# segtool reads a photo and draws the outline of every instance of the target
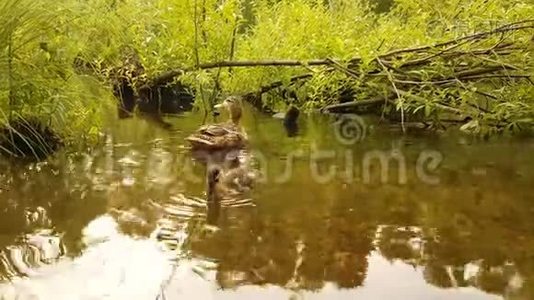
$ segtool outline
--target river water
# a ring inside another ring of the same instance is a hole
[[[289,136],[280,120],[260,115],[247,109],[243,125],[251,141],[247,155],[252,162],[250,168],[259,174],[254,189],[238,204],[222,208],[216,219],[209,222],[205,202],[205,166],[191,158],[183,139],[203,122],[203,116],[195,112],[167,120],[173,125],[170,131],[147,119],[111,120],[101,145],[83,154],[60,153],[45,162],[30,164],[1,162],[0,188],[0,299],[407,299],[534,299],[534,140],[501,138],[482,142],[451,131],[439,135],[417,132],[403,136],[398,129],[369,119],[354,119],[347,133],[338,129],[346,123],[321,116],[302,116],[297,136]]]

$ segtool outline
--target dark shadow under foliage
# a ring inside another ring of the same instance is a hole
[[[54,132],[52,128],[35,119],[29,119],[19,118],[12,121],[6,126],[0,129],[0,154],[8,156],[33,160],[42,160],[59,149],[64,143],[57,133]]]

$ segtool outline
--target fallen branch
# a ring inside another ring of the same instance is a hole
[[[268,92],[273,89],[277,88],[284,85],[284,81],[277,81],[268,85],[262,86],[259,91],[261,94]],[[300,80],[312,78],[314,74],[308,73],[300,75],[297,75],[291,78],[289,82],[292,83],[296,82]]]
[[[532,75],[524,74],[491,74],[487,75],[482,75],[464,76],[457,78],[452,78],[443,80],[427,81],[400,80],[395,79],[394,82],[396,83],[412,85],[444,85],[461,82],[462,81],[468,81],[488,79],[495,78],[520,79],[529,79]]]
[[[413,48],[408,48],[396,50],[390,52],[380,56],[382,58],[384,58],[400,54],[417,52],[429,50],[435,48],[447,46],[467,40],[478,39],[495,34],[521,30],[526,29],[534,29],[534,23],[534,19],[530,20],[526,20],[518,22],[507,24],[493,30],[474,34],[462,37],[444,42],[431,45],[424,46]],[[532,25],[527,25],[514,27],[515,25],[526,24],[529,23],[533,23]]]
[[[416,59],[411,61],[408,61],[402,64],[401,67],[413,67],[423,65],[428,63],[431,59],[436,58],[449,59],[456,58],[460,57],[464,55],[478,56],[485,55],[507,55],[513,53],[510,52],[512,44],[508,45],[504,45],[497,49],[490,48],[486,49],[477,49],[469,51],[458,51],[440,52],[438,56],[438,54],[431,55],[420,59]]]
[[[197,67],[190,67],[172,70],[164,73],[151,80],[151,84],[163,84],[172,80],[176,77],[188,72],[199,70],[203,70],[216,68],[229,67],[286,67],[303,66],[301,67],[310,66],[316,66],[331,65],[331,59],[319,59],[317,60],[302,61],[296,60],[271,60],[249,61],[223,61],[199,64]]]
[[[380,96],[373,99],[356,101],[329,105],[321,109],[321,111],[326,113],[329,112],[343,112],[349,109],[354,110],[352,109],[356,109],[360,107],[364,107],[379,106],[385,104],[389,99],[386,97]]]
[[[161,74],[143,87],[163,84],[184,73],[201,70],[244,67],[300,67],[302,73],[294,76],[288,80],[279,80],[260,87],[256,90],[244,94],[244,99],[260,110],[266,112],[270,112],[268,107],[263,106],[262,95],[275,89],[313,78],[316,71],[313,67],[321,67],[319,72],[338,72],[343,75],[343,91],[350,91],[342,96],[339,89],[330,90],[326,87],[324,95],[334,95],[320,111],[327,112],[366,112],[379,113],[389,107],[400,107],[401,122],[410,121],[408,114],[422,105],[429,105],[433,112],[446,112],[446,116],[452,114],[463,120],[467,117],[475,118],[483,114],[492,114],[495,107],[502,99],[498,96],[500,87],[509,83],[521,83],[525,80],[532,82],[531,71],[522,58],[531,51],[524,39],[513,39],[506,33],[530,30],[525,32],[528,39],[534,26],[534,19],[504,25],[493,30],[477,33],[431,45],[395,50],[376,56],[370,66],[362,67],[362,59],[357,57],[347,60],[340,60],[332,58],[307,60],[265,60],[235,61],[231,60],[196,64],[194,67],[186,67]],[[378,95],[371,99],[352,101],[358,95]],[[480,96],[495,100],[482,107],[479,102]],[[427,122],[431,123],[439,119],[439,115]],[[339,103],[348,98],[349,102]],[[458,89],[463,89],[462,93],[458,93]],[[460,96],[463,101],[456,101]]]
[[[403,132],[405,132],[404,121],[404,107],[403,102],[404,102],[398,89],[395,83],[393,76],[389,71],[388,69],[381,60],[379,57],[378,62],[382,67],[386,73],[389,80],[394,91],[397,96],[397,100],[399,101],[399,105],[401,113],[401,127]]]
[[[280,87],[284,85],[285,81],[280,80],[267,85],[261,87],[258,91],[254,91],[244,94],[243,97],[247,102],[251,104],[259,110],[265,113],[270,113],[270,110],[266,110],[262,103],[261,98],[263,94]],[[309,73],[298,75],[291,77],[289,82],[292,84],[300,80],[308,79],[313,77],[313,74]]]
[[[468,76],[461,78],[464,80],[477,80],[495,78],[507,78],[511,79],[513,78],[528,79],[533,76],[532,75],[526,74],[491,74],[487,75],[480,75]]]

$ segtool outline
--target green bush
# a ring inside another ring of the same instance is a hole
[[[9,121],[23,117],[37,119],[59,133],[69,145],[96,141],[102,125],[103,113],[113,103],[111,86],[117,73],[134,53],[146,72],[132,81],[142,83],[168,70],[188,69],[179,79],[205,92],[212,92],[218,85],[227,93],[243,93],[257,90],[262,86],[280,80],[289,88],[291,76],[312,72],[313,77],[304,84],[291,87],[300,95],[298,105],[305,108],[317,108],[337,101],[330,92],[351,88],[359,101],[390,93],[390,86],[366,75],[377,69],[377,57],[397,49],[430,45],[527,19],[534,14],[534,5],[528,0],[496,1],[474,0],[397,0],[387,13],[382,6],[375,10],[376,1],[333,0],[325,1],[299,0],[191,0],[70,0],[59,2],[49,0],[3,0],[0,7],[0,68],[0,126],[9,126]],[[390,109],[404,111],[424,110],[428,117],[440,114],[440,102],[469,114],[476,132],[490,132],[504,128],[515,130],[533,126],[533,86],[528,80],[475,82],[464,87],[452,86],[445,89],[428,86],[408,89]],[[346,68],[350,59],[359,58],[356,70],[360,78],[331,70],[331,66],[315,67],[260,67],[195,70],[198,64],[227,60],[305,60],[333,58]],[[519,46],[512,54],[487,56],[497,64],[516,66],[523,73],[532,74],[533,29],[490,37],[484,41],[458,46],[459,50],[470,51],[477,47],[489,47],[503,37]],[[482,63],[478,57],[461,60],[435,60],[420,70],[414,69],[409,72],[421,80],[443,77],[454,73],[457,66],[467,64],[475,66]],[[476,91],[495,95],[487,113],[477,113],[469,106],[486,100]],[[394,67],[416,58],[418,54],[407,54],[392,61]],[[275,108],[282,105],[280,98],[266,96],[266,104]],[[384,78],[397,79],[402,75],[383,71]],[[200,99],[207,98],[211,94],[205,93]]]

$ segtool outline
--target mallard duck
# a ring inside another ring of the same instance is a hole
[[[239,122],[242,115],[242,111],[240,99],[234,95],[224,100],[222,103],[215,106],[217,108],[226,108],[229,114],[229,120],[225,123],[204,125],[186,139],[191,145],[193,150],[211,151],[215,151],[227,149],[240,149],[245,147],[247,140],[246,136],[239,127]]]

